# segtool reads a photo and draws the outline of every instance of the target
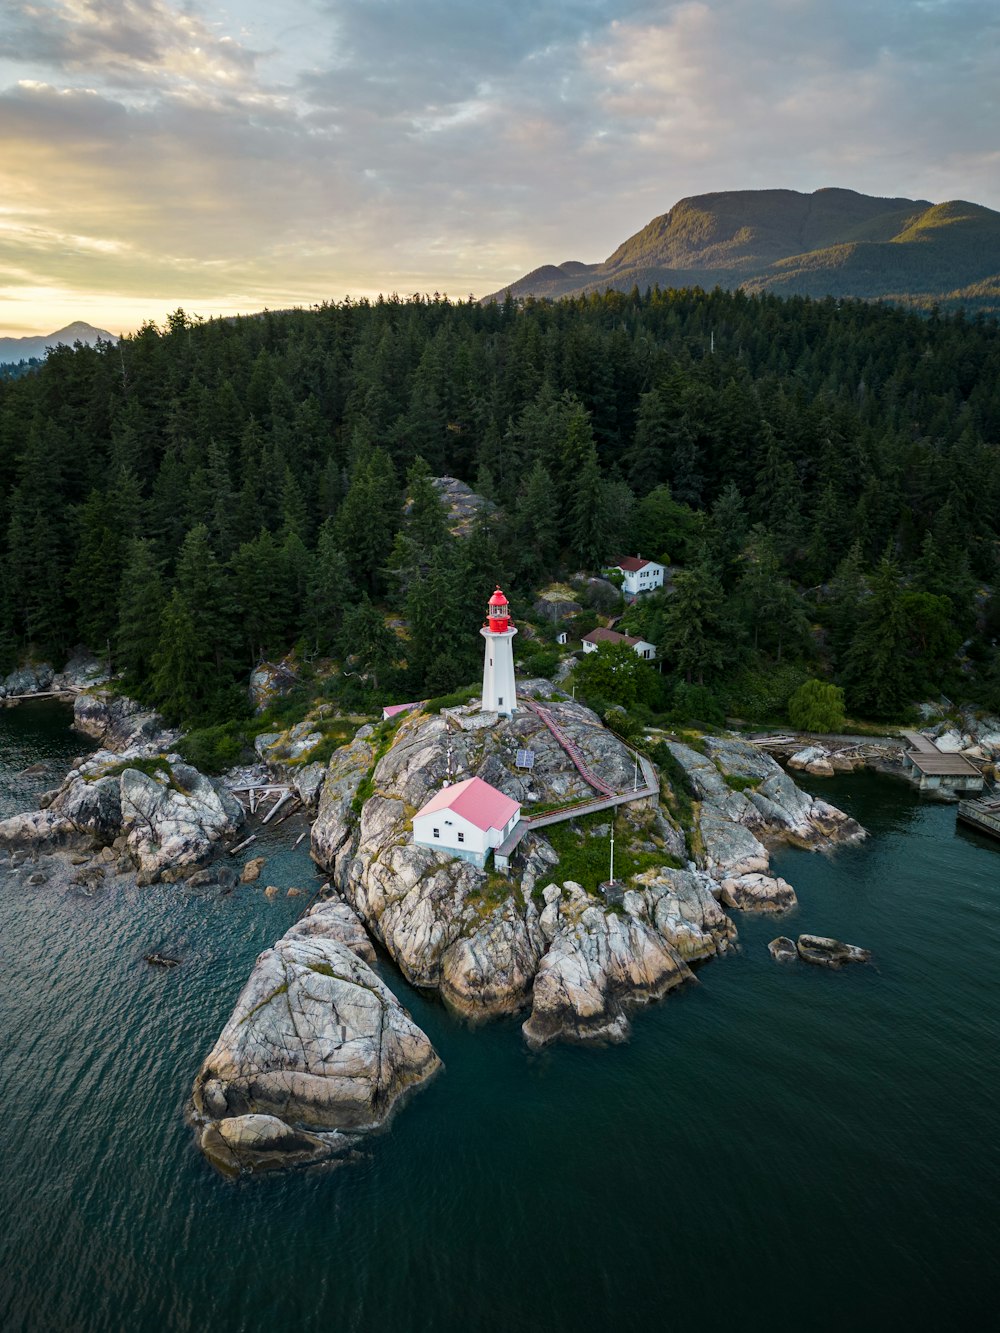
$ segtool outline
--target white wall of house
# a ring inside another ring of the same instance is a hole
[[[635,571],[623,571],[624,577],[624,591],[629,595],[634,596],[663,585],[664,579],[664,566],[655,562],[649,562],[642,569]]]
[[[502,829],[483,830],[451,810],[445,809],[425,815],[418,815],[413,817],[413,843],[439,849],[470,860],[482,867],[489,851],[500,844],[513,829],[520,816],[519,808]]]

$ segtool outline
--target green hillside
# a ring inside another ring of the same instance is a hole
[[[823,189],[807,195],[787,190],[739,191],[687,197],[620,245],[604,263],[594,264],[574,262],[542,266],[510,286],[513,295],[554,298],[612,289],[703,286],[791,294],[882,299],[920,306],[958,306],[993,311],[1000,309],[1000,213],[962,200],[934,205],[925,200],[877,198],[842,189]]]

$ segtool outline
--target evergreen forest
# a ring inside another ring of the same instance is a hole
[[[852,718],[902,720],[925,698],[1000,707],[1000,326],[984,316],[921,314],[859,302],[654,288],[541,303],[382,299],[203,322],[177,312],[116,344],[56,348],[40,368],[0,384],[0,666],[30,657],[62,661],[80,644],[110,658],[130,690],[186,725],[221,723],[246,712],[246,679],[256,663],[296,650],[303,661],[334,660],[343,698],[373,703],[446,693],[476,680],[481,667],[480,625],[492,587],[501,583],[528,629],[538,591],[553,581],[597,575],[614,555],[640,552],[672,566],[670,589],[628,609],[622,627],[658,644],[662,671],[604,650],[585,664],[591,697],[653,715],[774,721],[809,678],[839,686]],[[451,535],[431,477],[457,477],[494,503],[465,536]],[[539,622],[516,643],[526,669],[545,674],[555,665],[554,626]],[[571,626],[571,638],[597,623],[597,592]]]

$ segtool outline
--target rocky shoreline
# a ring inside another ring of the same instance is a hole
[[[379,973],[373,942],[382,947],[410,984],[436,993],[449,1008],[473,1021],[522,1012],[524,1040],[534,1050],[556,1041],[587,1043],[626,1041],[634,1010],[694,981],[698,966],[737,947],[737,929],[729,911],[784,913],[797,904],[793,886],[770,874],[770,848],[781,842],[823,851],[865,836],[862,829],[834,806],[805,794],[771,756],[736,738],[704,737],[696,745],[667,742],[670,764],[660,773],[661,793],[618,807],[616,839],[633,868],[613,896],[559,872],[559,854],[542,829],[528,833],[509,879],[411,842],[412,815],[445,781],[476,774],[531,809],[586,800],[593,792],[537,715],[529,709],[486,723],[473,704],[434,715],[416,711],[390,723],[362,726],[300,794],[317,805],[310,841],[311,858],[331,880],[326,895],[257,960],[224,1028],[195,1080],[189,1114],[207,1159],[225,1174],[340,1159],[440,1068],[440,1058]],[[41,802],[42,809],[0,821],[0,845],[16,859],[49,852],[75,858],[78,876],[132,873],[139,883],[236,879],[231,866],[209,864],[242,827],[247,814],[223,782],[201,775],[174,751],[179,736],[133,701],[99,690],[77,696],[73,724],[99,743]],[[541,700],[594,774],[618,792],[632,788],[635,756],[590,710],[541,681],[521,682],[523,692]],[[283,761],[311,736],[268,736],[264,752]],[[534,750],[533,770],[518,770],[516,754]],[[679,819],[672,792],[683,787],[687,816]],[[579,837],[606,837],[606,824],[579,830]]]

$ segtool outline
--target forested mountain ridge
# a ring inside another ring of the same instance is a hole
[[[998,569],[1000,501],[1000,329],[993,320],[918,315],[861,303],[665,291],[523,305],[383,300],[200,324],[175,311],[162,329],[149,325],[116,346],[57,348],[38,372],[0,386],[0,658],[65,654],[79,642],[112,654],[133,688],[181,721],[223,719],[246,704],[243,684],[255,661],[299,645],[302,655],[350,655],[350,688],[416,699],[474,679],[481,665],[478,629],[490,591],[500,581],[523,619],[547,579],[599,569],[612,555],[635,549],[681,566],[671,597],[644,602],[633,629],[660,645],[665,674],[645,677],[659,709],[695,687],[738,716],[773,715],[806,674],[840,682],[857,716],[896,716],[932,691],[1000,708]],[[498,506],[462,540],[449,534],[430,475],[463,478]],[[544,626],[517,644],[528,665],[547,654]]]
[[[936,304],[994,311],[1000,309],[1000,213],[961,200],[935,205],[926,200],[882,199],[840,189],[822,189],[808,195],[789,190],[732,191],[685,198],[623,243],[601,264],[568,263],[541,267],[510,285],[514,297],[556,298],[612,289],[695,286],[808,295],[882,299],[923,307]]]

